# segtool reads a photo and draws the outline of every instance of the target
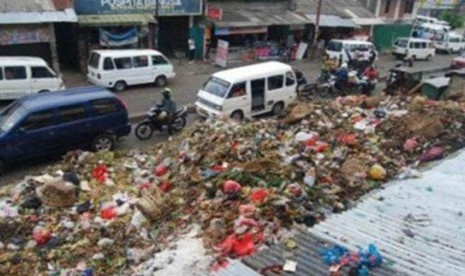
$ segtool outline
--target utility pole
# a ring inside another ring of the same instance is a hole
[[[158,49],[158,45],[159,29],[159,0],[156,0],[155,13],[155,20],[156,20],[155,24],[154,33],[154,48],[157,49]]]
[[[314,58],[317,48],[317,41],[319,33],[319,27],[321,11],[322,4],[322,0],[318,0],[317,9],[317,11],[315,23],[315,27],[313,41],[313,45],[312,49],[311,58]]]

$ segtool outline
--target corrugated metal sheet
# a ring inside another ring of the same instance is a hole
[[[0,13],[0,24],[35,24],[42,23],[65,22],[77,22],[77,17],[73,9],[67,9],[63,11],[54,11],[32,12],[18,12]]]
[[[284,3],[277,3],[273,2],[267,3],[258,3],[236,2],[231,2],[214,2],[213,6],[221,8],[223,12],[223,16],[222,20],[214,22],[215,26],[220,27],[252,27],[278,25],[298,25],[309,24],[312,22],[305,17],[287,10],[287,5]]]
[[[339,27],[354,28],[358,27],[358,25],[354,23],[351,19],[343,18],[333,15],[320,15],[320,20],[319,25],[322,27]],[[309,19],[313,22],[316,22],[316,15],[308,14],[310,15],[306,15],[308,19]]]
[[[328,267],[322,263],[318,254],[321,248],[335,244],[342,245],[356,251],[358,246],[366,247],[370,243],[376,244],[385,258],[384,266],[372,271],[373,275],[461,276],[465,275],[465,173],[463,166],[465,162],[465,151],[455,157],[445,161],[423,174],[422,178],[391,182],[385,189],[369,195],[355,208],[344,213],[332,216],[324,222],[294,236],[299,248],[293,252],[281,245],[264,250],[241,261],[256,271],[270,265],[283,264],[285,259],[289,259],[298,261],[297,272],[280,274],[285,275],[329,275]],[[234,264],[221,271],[221,276],[245,275],[255,276],[255,274],[236,274],[239,265]]]
[[[2,13],[13,12],[35,12],[52,11],[56,11],[54,4],[52,0],[0,0],[0,10]]]

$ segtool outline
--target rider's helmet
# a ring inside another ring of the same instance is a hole
[[[164,87],[162,94],[164,97],[169,99],[170,97],[171,99],[172,92],[170,88],[166,87],[165,89]]]

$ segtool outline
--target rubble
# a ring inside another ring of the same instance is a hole
[[[157,252],[169,247],[175,237],[186,233],[188,225],[197,224],[201,227],[199,234],[208,255],[216,257],[215,268],[225,267],[228,258],[236,258],[252,254],[262,247],[277,242],[285,232],[296,224],[311,226],[325,218],[329,214],[347,209],[360,197],[394,177],[422,177],[416,170],[423,162],[440,159],[465,145],[465,104],[455,102],[434,102],[419,99],[392,97],[377,99],[351,96],[330,101],[294,104],[280,117],[240,123],[226,120],[209,121],[197,124],[172,140],[155,146],[148,151],[90,153],[78,151],[67,153],[62,163],[48,169],[43,175],[25,178],[20,184],[9,186],[9,192],[0,201],[0,274],[21,275],[33,271],[38,274],[99,275],[131,275],[138,272],[143,264],[152,265]],[[286,267],[294,271],[298,265],[292,263]],[[288,240],[287,247],[299,247]]]

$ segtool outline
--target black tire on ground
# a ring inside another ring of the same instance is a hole
[[[230,117],[235,120],[238,121],[239,121],[243,120],[244,116],[243,112],[241,110],[237,110],[233,112]]]
[[[167,81],[167,78],[164,76],[158,76],[155,80],[155,84],[156,86],[161,87],[165,85],[166,85]]]
[[[172,127],[175,131],[179,131],[183,129],[186,125],[187,122],[185,117],[176,117],[172,123]]]
[[[282,102],[279,102],[275,103],[273,107],[271,112],[272,112],[273,115],[280,115],[284,109],[284,103]]]
[[[138,124],[135,130],[135,136],[140,140],[147,140],[151,138],[153,134],[154,130],[150,123],[146,122],[141,122],[143,123]]]
[[[110,151],[114,149],[115,145],[115,139],[113,135],[107,134],[102,134],[94,138],[91,144],[91,148],[94,152],[105,151]]]
[[[118,81],[114,84],[113,88],[115,91],[120,92],[126,89],[126,85],[127,86],[125,82],[123,81]]]
[[[38,92],[39,94],[43,93],[47,93],[51,91],[49,90],[42,90]]]

